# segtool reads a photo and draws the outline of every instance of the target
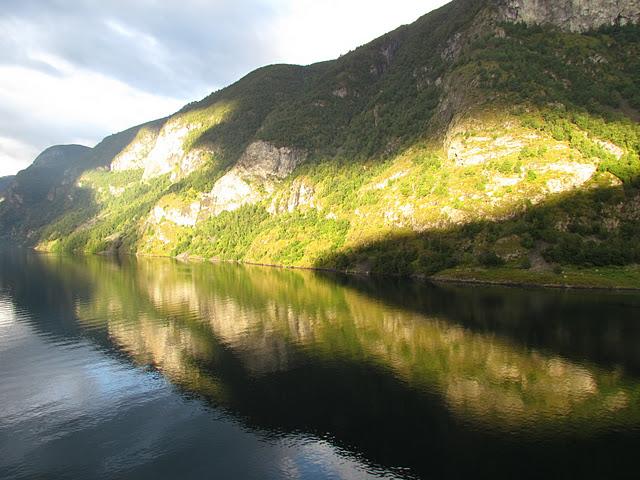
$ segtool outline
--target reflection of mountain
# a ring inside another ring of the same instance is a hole
[[[640,295],[597,291],[577,292],[559,290],[508,288],[475,286],[471,288],[446,285],[437,287],[386,278],[366,281],[353,281],[348,277],[339,278],[332,275],[332,279],[382,300],[388,304],[446,318],[474,331],[491,335],[498,333],[518,343],[539,349],[552,351],[579,362],[587,359],[608,369],[622,368],[638,377],[640,373],[640,351],[635,340],[640,338],[640,323],[633,321],[640,312]]]
[[[640,419],[640,408],[635,400],[640,388],[620,371],[571,362],[553,354],[528,349],[489,332],[475,332],[451,321],[443,310],[435,317],[388,306],[350,288],[340,287],[310,272],[295,272],[224,265],[176,265],[171,262],[140,262],[130,270],[114,269],[111,275],[105,275],[101,266],[91,264],[97,289],[92,301],[78,307],[78,318],[109,318],[107,328],[112,339],[139,362],[155,364],[175,382],[205,395],[213,394],[217,402],[229,401],[216,395],[225,391],[225,376],[217,371],[228,369],[225,357],[230,356],[249,381],[253,378],[278,375],[305,367],[311,357],[320,362],[340,362],[368,365],[380,371],[390,372],[407,387],[439,396],[453,414],[466,421],[481,422],[499,429],[539,428],[585,422],[592,426],[601,427]]]
[[[62,299],[60,315],[77,316],[76,330],[102,343],[109,342],[136,364],[156,368],[187,395],[196,395],[244,420],[249,425],[283,432],[304,432],[325,437],[382,465],[408,465],[421,474],[464,470],[489,455],[504,455],[507,470],[519,471],[534,458],[542,466],[561,465],[565,457],[582,456],[585,448],[598,444],[619,445],[618,454],[626,459],[638,442],[608,435],[620,426],[640,425],[640,386],[635,375],[633,357],[620,354],[620,367],[611,367],[610,345],[638,345],[631,311],[623,304],[635,304],[637,297],[604,296],[595,299],[603,310],[594,307],[592,294],[441,288],[404,284],[405,297],[389,282],[382,291],[371,280],[343,279],[343,284],[312,272],[243,267],[238,265],[184,264],[166,260],[143,260],[119,263],[112,259],[31,257],[21,278],[3,268],[12,264],[3,260],[0,287],[27,292],[30,285],[47,304]],[[590,304],[594,316],[607,309],[617,314],[611,327],[629,335],[624,339],[605,338],[585,313]],[[530,323],[529,310],[546,311],[549,322]],[[567,335],[579,337],[581,345],[565,355]],[[577,435],[583,440],[567,450],[563,444]]]

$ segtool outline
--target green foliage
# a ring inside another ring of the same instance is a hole
[[[500,257],[493,251],[487,250],[489,251],[482,251],[478,257],[478,262],[482,265],[486,267],[496,267],[504,265],[504,260]]]
[[[141,172],[120,172],[115,174],[98,170],[91,172],[81,179],[87,185],[82,188],[87,201],[77,203],[75,208],[68,212],[57,221],[46,227],[41,234],[44,241],[57,241],[54,248],[57,252],[75,252],[96,253],[105,251],[114,241],[125,247],[133,248],[137,239],[139,225],[144,219],[169,187],[170,183],[166,176],[144,182],[134,180],[141,177]],[[109,194],[108,186],[114,187],[114,183],[124,190],[114,195]],[[86,224],[87,218],[93,218],[90,224]],[[99,207],[100,215],[94,217]]]
[[[473,63],[485,89],[498,94],[506,103],[532,105],[522,117],[523,126],[550,134],[555,140],[567,142],[586,157],[600,159],[602,171],[609,171],[626,183],[633,183],[640,175],[640,125],[624,114],[631,108],[640,109],[640,33],[640,26],[609,28],[583,36],[549,29],[510,24],[505,24],[506,37],[502,38],[492,36],[478,41],[458,63],[463,64]],[[597,140],[610,142],[626,151],[619,159],[603,147]],[[534,158],[544,153],[525,149],[519,154],[522,160]]]
[[[248,205],[232,212],[224,212],[216,217],[212,217],[196,226],[182,230],[171,254],[175,256],[181,254],[227,260],[251,260],[256,262],[295,265],[309,259],[314,260],[322,255],[326,250],[334,251],[343,245],[349,226],[348,222],[322,218],[315,209],[305,213],[297,212],[272,216],[260,205]],[[259,237],[265,241],[256,242]]]
[[[212,217],[195,227],[186,229],[182,236],[181,241],[176,245],[171,253],[175,255],[186,253],[207,258],[217,258],[231,260],[238,260],[243,259],[249,247],[258,234],[269,224],[270,218],[265,209],[260,206],[245,206],[234,212],[224,212],[216,217]]]

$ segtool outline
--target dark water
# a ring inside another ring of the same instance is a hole
[[[333,277],[316,273],[231,265],[185,264],[167,260],[121,261],[97,258],[62,258],[11,251],[0,255],[0,478],[213,478],[217,479],[324,478],[638,478],[640,447],[640,297],[632,294],[432,286],[417,283]]]

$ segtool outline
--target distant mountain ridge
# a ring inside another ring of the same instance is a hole
[[[2,190],[8,187],[8,186],[15,177],[15,175],[10,175],[8,176],[0,177],[0,190]]]
[[[53,175],[42,186],[37,202],[17,201],[29,196],[27,178],[37,174],[36,164],[17,177],[0,208],[0,228],[5,237],[49,250],[195,256],[274,264],[427,275],[454,266],[510,266],[546,273],[555,265],[628,265],[640,261],[640,251],[621,247],[639,233],[631,224],[638,212],[636,182],[640,172],[640,132],[637,121],[640,109],[640,0],[485,0],[456,0],[335,60],[307,66],[276,65],[260,68],[233,84],[174,114],[109,137],[94,148],[71,155],[61,177]]]

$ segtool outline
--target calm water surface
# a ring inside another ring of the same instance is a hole
[[[64,258],[14,251],[0,254],[0,479],[113,478],[317,479],[425,478],[638,478],[640,445],[640,296],[632,294],[434,286],[404,281],[346,278],[315,273],[231,265],[185,264],[167,260],[122,260],[95,258]]]

